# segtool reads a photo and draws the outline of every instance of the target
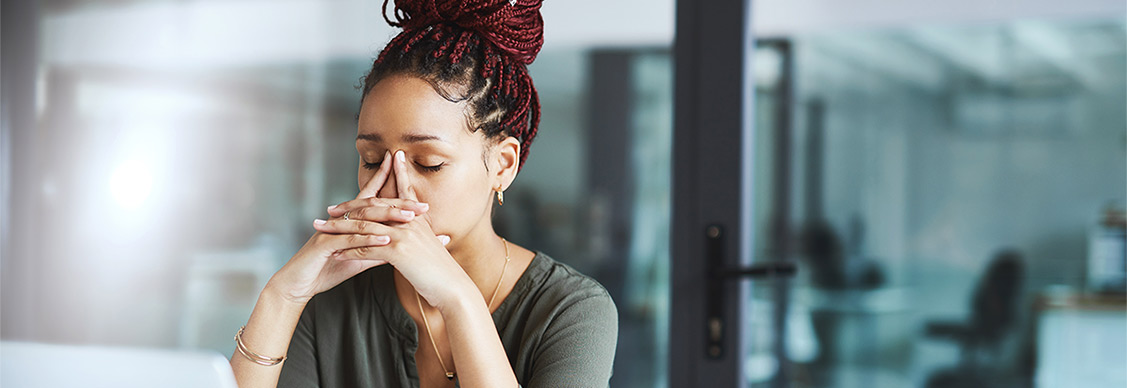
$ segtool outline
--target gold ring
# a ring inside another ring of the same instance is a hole
[[[345,220],[349,220],[349,217],[350,211],[348,211],[343,215],[343,219]]]

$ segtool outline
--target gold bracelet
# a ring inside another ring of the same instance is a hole
[[[285,356],[273,358],[260,355],[248,349],[242,341],[241,336],[245,329],[245,324],[238,331],[234,338],[238,352],[251,361],[264,366],[271,366],[279,364],[287,358]]]

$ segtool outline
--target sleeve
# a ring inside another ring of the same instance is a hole
[[[601,293],[584,297],[564,307],[547,327],[539,345],[536,350],[533,364],[531,381],[523,385],[529,387],[607,387],[612,373],[612,366],[617,344],[618,324],[617,310],[611,298],[603,289]]]
[[[315,349],[314,318],[315,303],[313,298],[303,311],[296,326],[287,352],[286,359],[283,363],[277,386],[279,388],[314,388],[319,387],[319,376]]]

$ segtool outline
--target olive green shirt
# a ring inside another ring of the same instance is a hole
[[[518,382],[524,387],[608,387],[617,340],[617,310],[608,293],[598,282],[538,251],[510,293],[492,314],[499,337]],[[419,382],[414,355],[418,345],[417,327],[399,302],[394,285],[392,266],[384,265],[372,268],[311,299],[300,317],[283,364],[278,387],[418,387]]]

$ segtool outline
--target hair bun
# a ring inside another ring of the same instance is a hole
[[[388,17],[387,8],[389,0],[383,2],[383,12],[385,20],[393,27],[401,27],[405,30],[424,28],[442,24],[451,24],[474,31],[489,41],[501,51],[507,53],[524,64],[531,64],[543,45],[543,21],[540,11],[542,0],[395,0],[394,22]]]

